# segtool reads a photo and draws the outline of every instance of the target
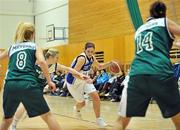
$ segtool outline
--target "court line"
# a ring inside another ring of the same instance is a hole
[[[56,113],[52,113],[55,115],[64,117],[69,118],[76,120],[83,121],[89,123],[96,124],[96,122],[91,121],[83,119],[80,119],[73,117],[61,114]],[[107,126],[109,127],[113,127],[113,125],[108,124]]]
[[[82,121],[88,123],[96,124],[96,122],[91,121],[83,119],[80,119],[73,117],[61,114],[56,113],[52,113],[57,116],[61,116],[66,118],[70,118],[76,120]],[[112,127],[110,128],[114,127],[112,126],[114,125],[108,124],[107,127]],[[170,129],[161,129],[164,130],[172,130]],[[104,128],[100,128],[103,130],[104,129],[105,130],[106,128],[106,127]],[[129,130],[131,129],[126,129]]]

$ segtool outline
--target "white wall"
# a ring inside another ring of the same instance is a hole
[[[0,0],[0,48],[7,49],[9,47],[13,40],[13,36],[16,29],[17,24],[21,21],[33,22],[33,2],[30,0]]]
[[[68,0],[34,0],[34,5],[35,3],[34,8],[34,12],[37,14],[39,14],[52,9],[55,8],[59,8],[59,6],[62,6],[68,3]]]
[[[66,44],[68,41],[61,40],[57,40],[50,42],[46,42],[46,39],[42,39],[42,38],[46,38],[46,26],[54,23],[55,27],[68,27],[68,0],[35,0],[34,6],[35,12],[34,10],[35,16],[36,34],[36,43],[43,48],[45,48],[60,45]]]
[[[32,15],[33,9],[33,0],[0,0],[0,13],[3,14],[1,13],[16,14],[23,14],[27,15],[28,14]]]
[[[5,49],[9,47],[13,40],[13,36],[16,29],[16,26],[18,22],[22,21],[31,22],[33,23],[35,19],[36,33],[36,43],[40,46],[44,48],[65,44],[69,41],[57,40],[50,42],[46,42],[46,39],[42,39],[42,38],[46,38],[46,26],[52,24],[53,24],[57,27],[68,27],[68,0],[0,0],[0,48],[1,48]]]
[[[33,24],[33,17],[25,16],[12,16],[0,15],[1,22],[0,23],[0,48],[6,49],[12,44],[13,40],[13,36],[14,36],[17,24],[21,21],[32,22]]]

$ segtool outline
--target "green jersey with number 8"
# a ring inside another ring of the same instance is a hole
[[[160,18],[158,19],[151,19],[146,23],[144,25],[140,26],[138,30],[136,31],[135,36],[136,52],[135,57],[131,66],[130,74],[128,75],[150,74],[154,75],[154,74],[167,76],[169,75],[173,75],[173,70],[172,65],[170,60],[170,56],[169,52],[172,46],[172,45],[174,38],[169,31],[167,25],[167,19],[165,18]]]
[[[35,55],[36,51],[36,47],[35,43],[29,42],[22,42],[24,43],[19,43],[12,45],[9,49],[9,61],[8,68],[6,76],[6,81],[13,80],[24,80],[33,81],[37,81],[36,71],[35,67],[36,57]]]

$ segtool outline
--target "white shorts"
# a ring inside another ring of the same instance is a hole
[[[84,97],[84,93],[91,94],[89,93],[96,92],[96,89],[93,84],[89,84],[82,80],[78,79],[76,79],[74,83],[75,84],[71,84],[67,83],[67,87],[69,91],[73,97],[77,102],[81,102],[85,101]]]

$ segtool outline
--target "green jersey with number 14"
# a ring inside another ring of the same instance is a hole
[[[148,74],[165,75],[163,76],[173,75],[173,71],[172,64],[171,64],[169,52],[172,46],[173,40],[174,39],[167,27],[167,19],[165,18],[160,18],[158,19],[152,19],[143,25],[136,31],[135,36],[136,52],[135,57],[131,66],[130,75]]]
[[[6,76],[6,81],[13,80],[24,80],[33,81],[37,81],[36,71],[35,67],[36,57],[35,55],[36,51],[36,47],[35,43],[29,42],[22,42],[24,43],[19,43],[12,45],[9,49],[9,61],[8,68]]]

